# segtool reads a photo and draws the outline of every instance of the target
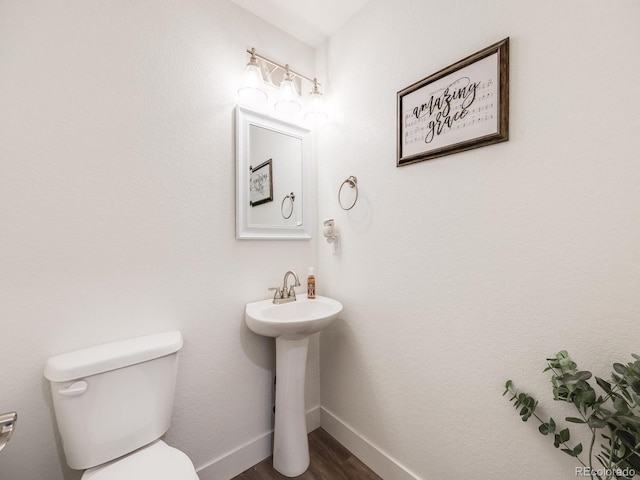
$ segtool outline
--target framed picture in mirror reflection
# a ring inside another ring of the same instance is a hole
[[[273,201],[273,184],[272,180],[273,176],[273,163],[272,159],[270,159],[255,167],[250,167],[250,205],[253,207],[269,202]]]

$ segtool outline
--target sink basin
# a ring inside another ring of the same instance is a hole
[[[342,304],[330,298],[318,296],[313,300],[301,295],[296,301],[282,304],[274,304],[272,299],[254,302],[246,305],[245,314],[246,323],[252,332],[269,337],[275,337],[276,349],[276,368],[275,417],[273,451],[273,466],[275,470],[288,477],[297,477],[307,470],[310,460],[308,444],[304,390],[309,337],[330,324],[342,310]]]
[[[296,301],[277,305],[271,299],[259,301],[247,304],[246,309],[246,321],[248,326],[253,332],[264,336],[275,337],[282,337],[286,339],[300,339],[317,332],[329,325],[342,310],[343,306],[339,301],[326,297],[318,296],[314,299],[310,299],[300,296]]]

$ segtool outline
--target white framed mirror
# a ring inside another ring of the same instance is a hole
[[[304,128],[237,105],[236,110],[236,239],[311,239],[313,226],[312,211],[313,194],[311,178],[312,168],[310,131]]]

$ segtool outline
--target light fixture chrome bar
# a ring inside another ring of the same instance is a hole
[[[276,67],[289,72],[292,75],[304,79],[313,84],[321,85],[316,78],[312,79],[291,69],[286,65],[282,65],[255,52],[255,48],[247,49],[246,52]]]

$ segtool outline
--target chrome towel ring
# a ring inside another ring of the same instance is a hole
[[[349,176],[341,185],[338,194],[338,202],[340,206],[343,210],[349,210],[353,208],[357,202],[358,196],[357,177],[353,176]],[[355,189],[355,196],[353,200],[349,206],[345,206],[342,196],[343,188],[347,184],[351,189]]]
[[[282,202],[281,205],[281,213],[284,219],[288,219],[291,217],[294,210],[294,206],[295,196],[294,192],[291,192],[290,194],[284,197]],[[289,205],[290,203],[290,208],[287,215],[285,212],[285,204]],[[289,200],[289,202],[286,201]]]

